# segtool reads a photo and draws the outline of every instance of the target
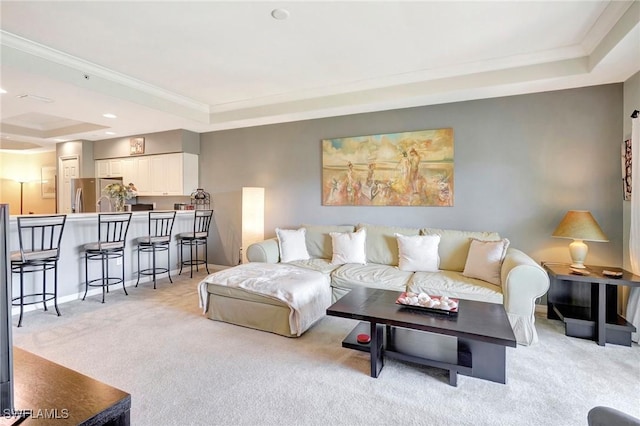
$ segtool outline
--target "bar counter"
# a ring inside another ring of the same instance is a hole
[[[61,244],[61,250],[58,268],[58,304],[82,298],[85,290],[85,273],[83,245],[98,240],[98,213],[74,213],[67,216]],[[127,236],[125,251],[125,279],[127,287],[135,285],[137,278],[137,250],[135,239],[142,236],[148,235],[148,211],[133,212]],[[177,210],[172,235],[193,231],[194,210]],[[42,274],[25,274],[25,293],[32,293],[41,289]],[[10,232],[9,246],[11,251],[19,250],[19,242],[17,228],[17,216],[10,216],[9,224]],[[174,276],[178,272],[178,247],[174,236],[170,251],[171,264],[169,268]],[[100,267],[99,262],[89,262],[89,278],[96,278],[100,276]],[[19,284],[17,273],[12,275],[12,293],[15,298],[18,294]],[[25,312],[36,309],[41,310],[42,304],[25,306]],[[101,293],[101,288],[95,287],[89,289],[88,296]],[[160,265],[165,265],[166,257],[162,254],[158,257]],[[140,256],[144,268],[150,260],[146,256]],[[114,264],[110,267],[115,273],[119,273],[121,267]],[[113,285],[109,291],[122,291],[122,286]],[[143,275],[140,280],[141,284],[148,282],[151,278]],[[47,277],[47,282],[53,284],[53,276],[50,272]],[[19,308],[14,306],[11,313],[16,316]],[[166,280],[166,274],[159,276],[160,280]],[[63,307],[60,312],[64,315]]]

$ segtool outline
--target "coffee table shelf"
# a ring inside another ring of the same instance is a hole
[[[400,307],[395,302],[400,292],[378,289],[360,288],[353,290],[327,309],[328,315],[359,320],[358,324],[341,343],[343,347],[370,354],[371,377],[377,378],[384,365],[384,358],[390,358],[448,370],[450,385],[456,386],[458,373],[468,376],[506,384],[506,347],[516,347],[515,338],[503,306],[498,304],[464,300],[460,301],[459,316],[444,316],[436,313],[418,312]],[[371,334],[371,343],[361,344],[356,341],[359,334]]]
[[[404,343],[399,339],[395,340],[396,328],[379,324],[377,326],[378,333],[383,336],[383,356],[407,362],[443,369],[449,371],[450,385],[457,386],[457,374],[472,375],[472,354],[468,351],[457,349],[441,351],[439,359],[432,358],[428,358],[409,353],[405,353],[400,346]],[[368,334],[370,331],[370,323],[362,321],[358,324],[346,338],[341,342],[343,347],[360,351],[370,353],[370,343],[363,344],[357,342],[357,335],[362,334]],[[429,347],[438,344],[437,340],[447,339],[447,337],[440,336],[429,333],[407,330],[413,346]],[[386,329],[387,333],[383,333]]]

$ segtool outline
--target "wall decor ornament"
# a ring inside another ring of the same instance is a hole
[[[328,139],[322,139],[322,204],[329,206],[453,206],[454,188],[454,140],[452,128],[362,136]]]
[[[622,145],[622,169],[623,191],[623,199],[627,201],[631,200],[631,194],[632,176],[631,172],[632,162],[632,143],[631,139],[625,140]]]
[[[144,137],[139,137],[135,138],[131,138],[130,141],[130,155],[144,154],[145,147],[144,142],[145,144],[145,140]]]
[[[41,198],[55,198],[56,194],[56,167],[41,167]]]

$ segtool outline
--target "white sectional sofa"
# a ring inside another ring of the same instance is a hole
[[[496,232],[474,232],[429,228],[404,228],[364,224],[353,226],[331,226],[301,225],[305,230],[304,237],[309,258],[286,263],[329,276],[332,300],[336,301],[354,288],[361,286],[401,291],[425,292],[430,295],[451,297],[503,304],[518,342],[524,346],[537,342],[534,313],[536,299],[544,295],[549,287],[549,279],[543,268],[523,252],[511,247]],[[436,271],[419,271],[403,270],[408,263],[406,253],[399,253],[398,234],[402,236],[440,236],[436,251],[440,261]],[[351,233],[363,230],[366,236],[365,247],[366,260],[365,264],[351,263],[331,263],[334,258],[333,235]],[[247,257],[250,261],[276,265],[281,261],[282,253],[278,238],[273,238],[251,245],[247,250]],[[501,240],[506,248],[501,259],[495,260],[487,267],[495,269],[494,283],[474,277],[479,275],[471,269],[485,271],[482,257],[484,241],[495,241],[494,248]],[[228,290],[218,291],[213,289],[209,291],[210,302],[219,309],[209,312],[209,318],[247,325],[238,320],[237,297],[230,301],[236,306],[225,315],[228,300],[219,299]],[[249,325],[270,331],[279,332],[267,327]],[[255,295],[250,295],[251,303],[256,303]],[[266,298],[265,303],[273,305],[272,299]],[[259,319],[253,318],[252,323],[259,323]]]

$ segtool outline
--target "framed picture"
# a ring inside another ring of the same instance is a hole
[[[139,137],[135,138],[131,138],[130,141],[130,155],[144,154],[144,150],[145,148],[144,144],[145,140],[143,137]]]
[[[56,192],[56,167],[42,167],[41,172],[41,194],[42,198],[55,198]]]
[[[454,186],[453,128],[440,129],[329,139],[322,140],[322,205],[331,206],[453,206]]]

